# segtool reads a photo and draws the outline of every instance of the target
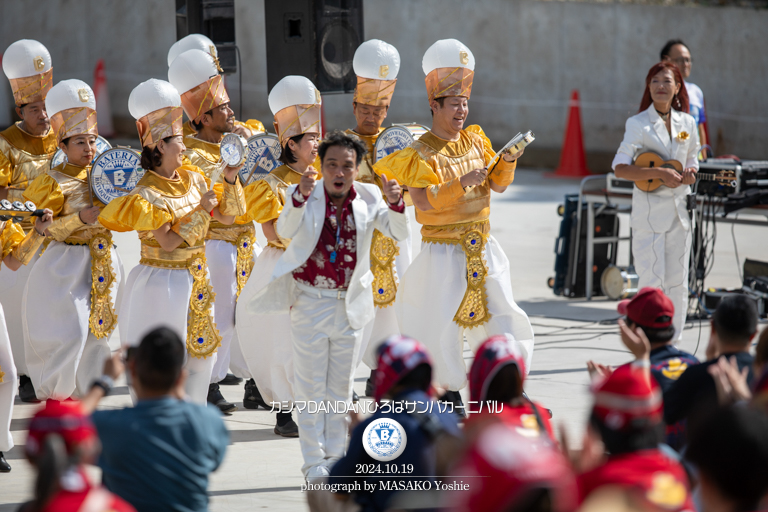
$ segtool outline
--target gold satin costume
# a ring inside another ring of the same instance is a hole
[[[259,121],[255,119],[249,119],[246,121],[235,121],[235,125],[245,128],[251,131],[251,136],[266,132],[264,125]],[[192,125],[192,121],[188,121],[183,124],[183,137],[194,136],[197,132]]]

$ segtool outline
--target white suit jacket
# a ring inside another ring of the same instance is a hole
[[[269,313],[287,313],[300,293],[293,278],[293,271],[309,259],[317,244],[324,226],[327,200],[322,178],[317,184],[303,207],[294,207],[292,197],[297,185],[289,187],[286,192],[286,203],[277,222],[277,231],[283,237],[291,239],[290,244],[278,261],[268,284],[257,292],[247,307],[247,311],[260,314]],[[375,313],[371,286],[374,277],[370,269],[370,249],[374,229],[397,241],[405,240],[408,235],[408,215],[390,210],[384,201],[381,191],[374,185],[354,182],[357,195],[351,204],[356,228],[356,264],[345,299],[348,320],[352,328],[361,329],[374,318]]]
[[[626,122],[624,138],[612,163],[613,170],[619,164],[632,164],[636,157],[645,152],[654,152],[665,160],[676,160],[682,164],[684,168],[690,167],[699,168],[697,156],[700,149],[697,124],[691,115],[674,110],[671,111],[671,138],[664,123],[652,104],[647,110],[629,118]],[[663,186],[649,194],[634,187],[633,194],[631,225],[633,230],[649,231],[662,233],[671,230],[673,218],[677,215],[685,229],[689,229],[690,223],[686,207],[686,195],[691,192],[690,186],[685,185],[673,189]],[[680,132],[688,132],[687,140],[678,139]]]

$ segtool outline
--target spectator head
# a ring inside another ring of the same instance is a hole
[[[690,431],[690,440],[685,457],[698,468],[702,496],[703,512],[718,510],[747,511],[758,510],[758,503],[768,491],[768,418],[764,412],[748,408],[735,406],[718,410]]]
[[[758,317],[756,305],[754,301],[745,295],[736,294],[728,296],[721,300],[712,316],[712,335],[716,340],[720,352],[744,351],[749,349],[750,342],[756,333]]]
[[[186,350],[183,342],[176,332],[166,327],[159,327],[146,334],[132,356],[129,362],[137,394],[161,395],[168,394],[179,385],[183,385],[186,376],[183,370],[184,359]]]
[[[661,390],[655,379],[642,369],[635,367],[630,363],[617,368],[611,375],[593,385],[594,403],[589,423],[599,435],[610,454],[628,453],[644,449],[655,448],[661,440],[663,431],[663,406]]]
[[[671,341],[674,336],[675,329],[672,323],[674,315],[674,305],[660,288],[644,287],[632,299],[624,300],[618,304],[618,312],[626,318],[628,327],[633,330],[636,325],[643,330],[651,344],[665,344]]]
[[[27,441],[25,449],[27,458],[38,471],[35,488],[34,510],[42,510],[59,489],[61,478],[70,467],[93,462],[100,448],[96,431],[88,416],[83,413],[80,403],[75,401],[62,402],[50,400],[34,415],[30,422]]]
[[[758,340],[755,351],[754,362],[754,375],[762,375],[768,368],[768,326],[762,330]]]
[[[379,402],[384,398],[392,398],[401,392],[410,389],[416,389],[428,392],[431,386],[432,368],[431,358],[423,345],[414,339],[405,336],[395,335],[388,338],[378,347],[377,366],[375,373],[374,392],[374,401]]]
[[[683,79],[687,79],[691,73],[692,63],[692,59],[689,48],[687,46],[681,39],[672,39],[665,44],[660,53],[660,59],[663,61],[669,61],[675,64],[680,70]]]
[[[489,338],[479,347],[469,373],[470,397],[469,412],[477,412],[482,402],[488,401],[507,404],[514,400],[522,397],[523,385],[526,373],[524,358],[512,337],[507,335],[496,335]]]
[[[764,328],[759,337],[755,353],[753,365],[753,370],[756,378],[754,383],[752,405],[768,413],[768,328]]]
[[[670,73],[674,80],[677,91],[672,98],[671,107],[679,112],[690,113],[690,104],[688,94],[680,70],[672,62],[662,61],[651,67],[646,77],[646,85],[640,105],[639,112],[643,112],[649,108],[653,102],[651,94],[651,83],[655,78],[663,83],[664,81],[669,79]]]
[[[469,489],[453,491],[446,495],[446,510],[474,512],[525,512],[529,511],[546,512],[568,512],[576,509],[576,482],[570,466],[560,451],[546,438],[533,438],[525,437],[509,426],[499,422],[489,424],[480,434],[455,468],[456,481],[467,475],[482,475],[482,478],[470,478]]]

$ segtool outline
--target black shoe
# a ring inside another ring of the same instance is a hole
[[[453,412],[463,419],[467,414],[465,410],[463,402],[459,391],[446,391],[444,395],[439,399],[439,401],[453,404]]]
[[[227,373],[227,374],[223,380],[219,381],[219,385],[237,385],[244,381],[243,380],[243,379],[234,375],[230,373]]]
[[[245,382],[244,388],[245,392],[243,402],[243,406],[247,409],[255,410],[261,407],[272,410],[272,408],[267,405],[263,399],[257,387],[254,379],[250,379]]]
[[[12,468],[11,468],[10,464],[6,461],[2,452],[0,452],[0,473],[6,473],[10,472]]]
[[[354,403],[360,402],[359,401],[359,397],[357,393],[353,390],[352,401]]]
[[[30,378],[23,374],[20,378],[18,392],[19,390],[19,396],[22,402],[29,403],[40,403],[41,401],[37,399],[35,391],[32,383]]]
[[[227,401],[220,392],[219,384],[215,383],[210,383],[207,398],[208,402],[218,407],[222,413],[229,414],[237,410],[237,406],[234,404]]]
[[[277,421],[274,429],[274,433],[283,437],[299,437],[298,427],[292,418],[291,413],[277,413]]]
[[[375,374],[375,369],[370,371],[372,372],[366,382],[365,392],[365,396],[372,397],[374,396],[374,387],[373,382]]]

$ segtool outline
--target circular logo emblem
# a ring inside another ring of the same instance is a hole
[[[90,175],[91,184],[94,196],[105,204],[109,203],[113,199],[126,195],[132,191],[138,182],[144,176],[145,171],[140,164],[141,159],[139,152],[126,148],[116,148],[105,151],[97,158],[92,167]]]
[[[245,156],[247,145],[245,138],[233,133],[229,133],[223,137],[220,146],[220,154],[222,159],[230,166],[236,167],[242,165],[245,160]]]
[[[386,129],[378,136],[374,146],[374,152],[375,162],[396,151],[404,149],[408,147],[419,137],[428,130],[420,125],[411,125],[407,126],[397,125]]]
[[[111,144],[107,140],[100,136],[97,136],[96,143],[96,152],[94,156],[94,162],[97,157],[105,151],[111,149]],[[53,168],[67,161],[66,155],[64,153],[61,149],[57,149],[52,158],[50,166]]]
[[[245,163],[240,171],[240,178],[243,185],[244,186],[262,179],[282,164],[279,160],[282,150],[277,136],[270,134],[259,134],[248,139],[247,144],[247,158]]]
[[[392,461],[401,455],[405,448],[407,443],[407,437],[405,431],[398,421],[381,418],[371,422],[364,431],[362,441],[366,452],[374,459],[380,461]]]

